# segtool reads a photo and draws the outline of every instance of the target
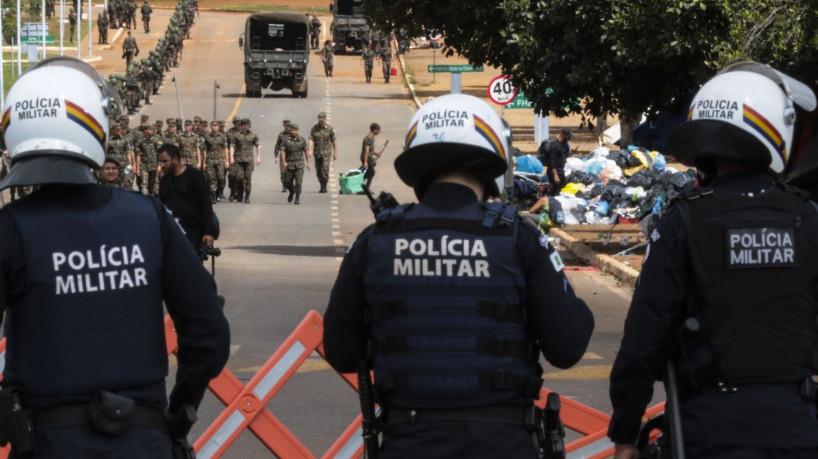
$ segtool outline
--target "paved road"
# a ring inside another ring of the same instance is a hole
[[[251,119],[261,141],[263,162],[255,171],[251,204],[219,203],[215,208],[222,223],[222,237],[217,243],[224,252],[217,262],[217,282],[227,301],[225,310],[231,324],[233,351],[227,367],[246,383],[311,308],[323,312],[344,250],[372,218],[364,196],[338,196],[337,173],[358,167],[361,141],[372,121],[382,125],[377,148],[387,139],[391,141],[380,164],[373,188],[391,190],[401,202],[413,199],[412,191],[400,183],[391,164],[401,149],[402,137],[413,111],[404,88],[396,78],[389,86],[376,77],[370,85],[363,83],[363,71],[359,56],[338,56],[334,78],[324,78],[319,56],[311,55],[309,98],[293,99],[288,92],[265,92],[262,99],[244,99],[242,57],[236,39],[242,31],[244,15],[203,12],[186,44],[181,67],[175,69],[185,117],[197,115],[213,120],[215,80],[221,85],[215,100],[218,120],[237,114]],[[546,370],[548,387],[608,413],[607,378],[620,339],[622,324],[631,293],[612,278],[593,271],[571,271],[568,275],[579,294],[591,304],[597,320],[596,333],[587,355],[576,368],[566,371]],[[322,455],[359,411],[356,396],[321,359],[314,355],[268,407],[315,455]],[[301,207],[287,204],[279,180],[278,166],[273,163],[272,148],[284,117],[298,123],[306,136],[320,111],[325,111],[338,136],[341,157],[333,166],[330,194],[319,194],[314,171],[305,176]],[[169,77],[153,104],[143,109],[153,119],[179,116],[175,89]],[[270,457],[249,432],[224,457]],[[193,431],[196,437],[215,417],[223,406],[210,394],[201,406],[200,422]],[[144,51],[150,49],[167,22],[167,11],[156,13],[150,37],[137,36]],[[100,52],[106,61],[99,65],[104,74],[121,68],[116,44],[114,49]]]

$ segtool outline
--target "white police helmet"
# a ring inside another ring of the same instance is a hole
[[[110,89],[106,81],[88,64],[74,58],[56,57],[44,60],[24,72],[10,89],[2,115],[2,125],[4,138],[12,165],[8,175],[0,184],[0,189],[12,186],[31,185],[51,183],[92,183],[94,179],[91,168],[101,166],[104,161],[108,131],[108,115],[116,113],[121,105],[118,94]]]
[[[687,121],[672,132],[668,141],[670,152],[685,164],[695,165],[703,159],[714,158],[728,159],[764,167],[775,173],[781,173],[786,166],[792,145],[796,117],[795,104],[810,112],[816,107],[816,96],[809,87],[770,67],[754,62],[741,62],[727,67],[703,86],[697,93],[689,109]]]
[[[476,172],[486,178],[488,191],[495,196],[499,193],[494,180],[506,171],[510,145],[507,136],[509,131],[505,128],[501,119],[488,104],[473,96],[458,94],[451,94],[438,97],[428,102],[419,109],[410,121],[405,140],[404,152],[395,159],[395,168],[401,180],[414,189],[420,198],[431,180],[441,173],[462,168]]]

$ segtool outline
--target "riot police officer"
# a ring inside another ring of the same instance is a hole
[[[400,206],[380,213],[375,224],[363,230],[344,258],[325,314],[324,344],[327,360],[339,372],[351,372],[371,352],[375,391],[382,407],[385,434],[381,450],[381,458],[453,458],[537,458],[539,452],[526,419],[542,387],[540,353],[555,366],[566,369],[581,360],[593,331],[593,316],[584,302],[576,297],[563,272],[559,255],[534,226],[519,220],[513,207],[485,200],[499,193],[495,180],[507,170],[506,156],[510,148],[501,119],[490,106],[471,95],[440,96],[422,107],[412,118],[406,137],[406,151],[396,158],[395,167],[402,181],[413,188],[421,203]],[[439,122],[423,122],[433,115]]]
[[[0,306],[5,311],[7,348],[3,385],[0,395],[0,421],[3,437],[12,443],[11,458],[109,457],[170,459],[173,451],[166,420],[198,407],[210,379],[220,374],[229,354],[229,326],[220,308],[214,283],[171,216],[155,198],[96,184],[92,170],[102,166],[109,117],[118,106],[118,98],[91,66],[73,58],[59,57],[41,61],[18,78],[6,98],[10,121],[4,128],[13,166],[0,187],[41,184],[38,193],[0,209],[0,229],[5,236],[0,244]],[[179,355],[175,386],[168,401],[165,383],[168,367],[163,319],[163,300],[179,334]],[[31,409],[33,425],[18,416]],[[37,101],[37,110],[31,109],[30,101]]]
[[[608,435],[616,444],[616,459],[639,457],[634,445],[645,407],[652,397],[654,381],[663,378],[662,359],[669,359],[675,369],[686,458],[818,458],[818,433],[813,375],[818,371],[818,211],[802,191],[776,184],[773,177],[784,170],[795,135],[796,105],[810,112],[817,105],[813,92],[801,83],[769,67],[749,61],[727,67],[699,90],[691,103],[688,120],[669,135],[669,149],[674,156],[703,173],[705,184],[674,201],[650,236],[649,251],[626,319],[623,341],[612,371],[610,393],[614,411]]]

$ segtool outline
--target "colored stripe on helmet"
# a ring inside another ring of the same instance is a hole
[[[694,112],[694,105],[691,105],[688,112],[686,121],[690,121],[691,120]]]
[[[8,127],[10,123],[11,117],[11,107],[8,107],[4,113],[3,112],[2,121],[2,127],[4,133]]]
[[[405,150],[409,148],[414,140],[417,136],[417,130],[419,122],[420,121],[416,121],[414,125],[410,128],[406,136],[406,138],[404,148]]]
[[[495,133],[487,123],[476,115],[473,115],[475,127],[475,130],[490,143],[495,151],[501,158],[506,159],[505,151],[499,136]]]
[[[91,115],[86,112],[77,105],[67,100],[65,101],[67,117],[78,124],[90,133],[100,144],[104,146],[105,140],[105,133],[103,128],[99,122]]]
[[[743,121],[749,125],[771,144],[779,154],[782,159],[786,161],[786,153],[783,138],[777,129],[765,118],[762,115],[745,104],[743,111]]]

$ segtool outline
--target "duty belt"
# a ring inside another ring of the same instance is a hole
[[[33,421],[35,429],[41,429],[90,425],[90,405],[69,405],[42,409],[33,411]],[[132,416],[129,421],[129,425],[133,426],[150,428],[164,432],[168,432],[168,422],[162,410],[143,406],[136,406]]]
[[[796,393],[802,397],[805,401],[814,401],[818,400],[818,385],[809,377],[796,381],[773,383],[751,383],[735,384],[723,381],[719,381],[705,386],[690,395],[709,394],[727,395],[740,392],[761,392],[768,391],[782,393],[780,392]]]
[[[539,407],[532,405],[513,405],[437,410],[389,409],[385,411],[385,419],[388,426],[404,423],[410,423],[434,421],[468,421],[491,422],[522,426],[533,426],[538,418]]]

